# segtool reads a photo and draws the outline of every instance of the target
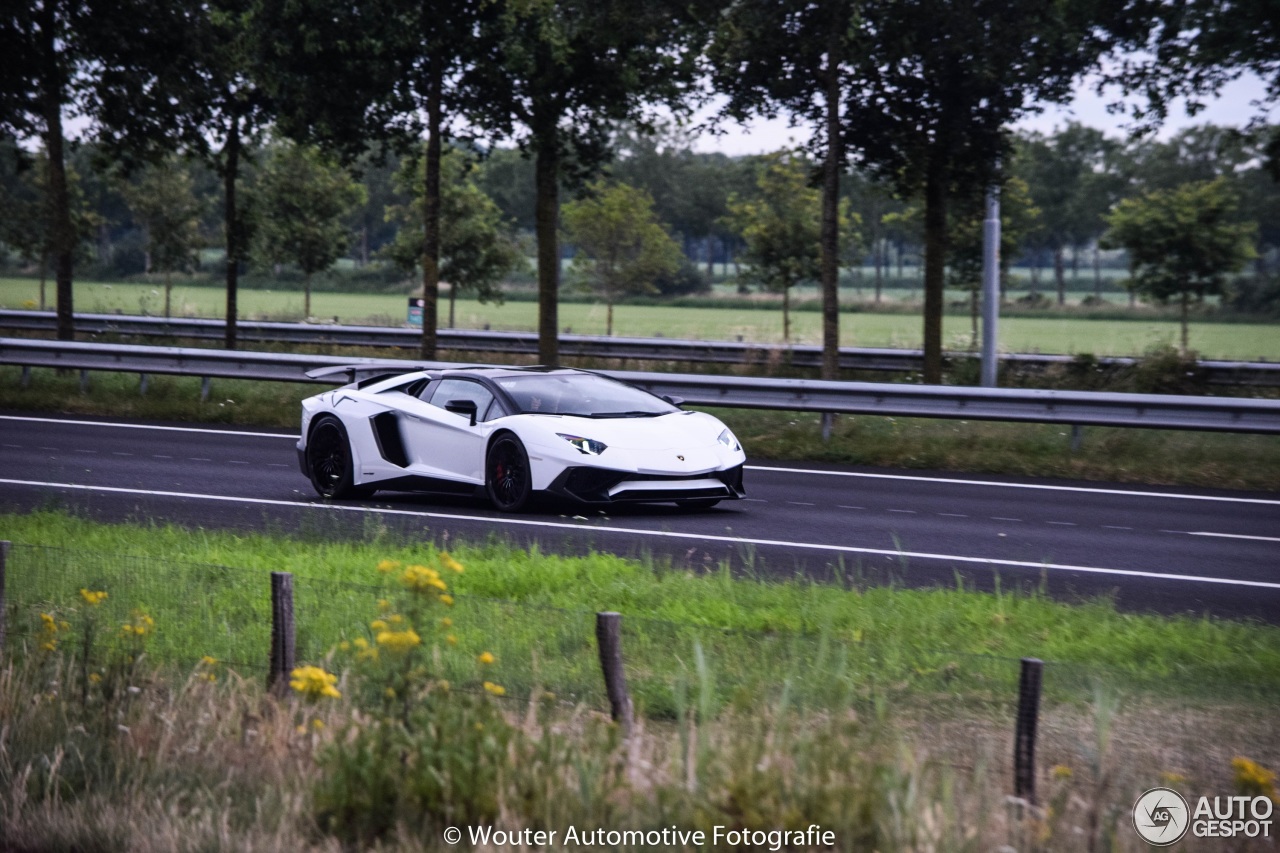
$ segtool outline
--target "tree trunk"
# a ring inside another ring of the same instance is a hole
[[[559,365],[558,328],[558,294],[560,267],[557,227],[558,223],[558,178],[559,166],[556,125],[552,122],[541,127],[537,134],[537,149],[535,169],[536,193],[535,225],[537,246],[538,290],[539,313],[538,317],[539,359],[543,365],[553,367]]]
[[[606,320],[606,336],[612,336],[613,332],[614,303],[611,298],[607,301]]]
[[[1189,295],[1188,291],[1184,289],[1181,294],[1181,309],[1180,313],[1181,325],[1181,354],[1185,357],[1189,350],[1189,334],[1188,330],[1189,316]]]
[[[979,292],[977,288],[972,288],[970,294],[971,337],[970,350],[977,350],[979,345]]]
[[[1097,300],[1101,302],[1102,296],[1102,279],[1100,261],[1100,249],[1095,245],[1093,252],[1094,284],[1094,293]]]
[[[312,275],[309,271],[304,274],[304,322],[310,319],[311,315],[311,287]]]
[[[239,117],[233,116],[224,149],[223,177],[224,187],[224,225],[226,232],[226,310],[224,344],[227,350],[237,349],[238,292],[238,271],[240,256],[241,223],[237,207],[236,186],[241,148]]]
[[[714,268],[715,244],[713,235],[708,235],[705,240],[707,261],[707,269],[708,283],[710,284],[714,278],[715,272]]]
[[[72,279],[73,273],[75,236],[70,215],[70,199],[66,176],[62,116],[64,89],[63,73],[60,66],[56,34],[54,3],[42,3],[40,15],[40,29],[44,67],[41,97],[45,128],[44,141],[48,158],[49,187],[52,203],[51,231],[55,278],[57,339],[73,340],[75,336]]]
[[[440,179],[442,148],[442,100],[443,72],[440,63],[433,52],[430,62],[427,101],[428,136],[425,169],[424,205],[423,221],[424,233],[422,265],[423,275],[423,322],[420,354],[424,360],[436,359],[438,336],[439,266],[440,244]]]
[[[842,154],[839,108],[840,99],[839,70],[840,57],[839,53],[841,28],[833,20],[828,39],[825,97],[826,123],[826,147],[823,170],[822,209],[820,244],[821,257],[822,329],[823,344],[821,378],[829,380],[837,379],[839,374],[839,197]]]
[[[789,300],[791,287],[789,284],[784,284],[783,291],[784,336],[784,343],[789,344],[790,340]]]
[[[171,317],[171,301],[172,279],[172,272],[166,268],[164,275],[164,292],[165,296],[164,303],[164,314],[165,318]]]
[[[927,384],[940,384],[942,380],[942,328],[945,278],[947,178],[947,168],[938,161],[943,155],[935,154],[928,163],[925,190],[925,242],[923,332],[923,381]]]
[[[873,260],[875,271],[875,304],[880,304],[882,298],[883,270],[885,258],[883,241],[877,240],[873,253]]]
[[[1065,281],[1064,258],[1064,249],[1060,244],[1054,247],[1054,256],[1053,254],[1055,282],[1057,290],[1057,301],[1059,305],[1065,305]]]
[[[458,287],[455,283],[451,283],[449,293],[449,310],[448,327],[451,329],[456,328],[455,321],[456,298]]]
[[[46,287],[46,283],[48,264],[48,254],[45,250],[41,255],[39,263],[39,310],[43,311],[47,308]]]

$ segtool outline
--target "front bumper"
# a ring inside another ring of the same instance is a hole
[[[720,499],[735,500],[745,497],[743,482],[743,464],[731,468],[694,474],[666,475],[652,475],[590,467],[572,467],[563,471],[548,487],[549,492],[587,504],[604,504],[628,502],[664,502],[690,500]]]

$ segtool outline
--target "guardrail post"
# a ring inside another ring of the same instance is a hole
[[[87,394],[89,386],[89,371],[85,369],[80,370],[80,394],[83,395]]]
[[[824,444],[830,441],[834,419],[834,415],[829,412],[824,412],[821,417],[822,437]]]
[[[629,737],[633,723],[633,705],[627,689],[621,649],[621,615],[616,612],[597,612],[596,634],[600,659],[607,693],[610,702],[612,719],[621,725],[624,737]]]
[[[1022,658],[1021,665],[1018,707],[1015,736],[1014,759],[1015,796],[1023,798],[1031,803],[1035,803],[1035,745],[1042,680],[1043,661],[1032,658]]]
[[[6,580],[6,570],[7,558],[10,547],[10,542],[6,540],[0,540],[0,653],[5,649],[7,630],[7,621]]]
[[[148,388],[148,374],[144,373],[139,373],[139,390],[140,396],[145,396]]]
[[[207,402],[210,395],[211,385],[211,378],[206,376],[201,378],[201,402]]]
[[[285,572],[271,572],[272,622],[270,665],[268,683],[269,689],[278,694],[282,694],[287,690],[291,673],[295,666],[296,644],[292,574]]]
[[[1079,453],[1082,445],[1083,431],[1083,427],[1079,424],[1071,424],[1071,430],[1070,449],[1072,454]]]
[[[23,365],[21,373],[21,386],[24,390],[29,387],[30,381],[31,369],[29,365]]]

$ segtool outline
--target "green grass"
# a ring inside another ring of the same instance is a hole
[[[1179,325],[1172,319],[1105,320],[1065,317],[1006,317],[1000,324],[1000,346],[1005,351],[1137,356],[1157,344],[1177,343]],[[615,309],[615,334],[622,336],[663,336],[677,338],[781,342],[782,311],[735,308],[698,308],[625,304]],[[1254,360],[1280,360],[1280,339],[1275,324],[1192,322],[1191,346],[1207,358]],[[911,314],[867,312],[841,315],[841,342],[847,346],[918,348],[921,344],[921,319]],[[345,322],[402,323],[406,312],[406,296],[397,294],[355,294],[320,292],[313,294],[313,316]],[[158,313],[163,305],[160,289],[149,285],[79,282],[76,286],[76,310],[91,313]],[[458,327],[529,331],[536,328],[536,303],[516,300],[497,306],[459,299],[457,311]],[[290,290],[244,290],[240,294],[241,313],[248,319],[301,319],[302,293]],[[173,294],[174,314],[220,318],[225,306],[223,292],[217,287],[176,285]],[[560,327],[578,334],[604,334],[605,306],[567,302],[560,306]],[[38,285],[31,279],[0,278],[0,308],[33,307]],[[793,313],[793,340],[798,343],[819,343],[821,315],[809,310]],[[951,314],[944,319],[944,343],[948,348],[965,349],[970,341],[969,317]]]
[[[1262,490],[1280,490],[1280,436],[1086,427],[1079,452],[1072,452],[1069,427],[1054,425],[849,416],[838,418],[831,442],[823,442],[818,414],[708,409],[734,429],[753,461],[798,459],[912,469],[927,469]],[[252,425],[296,430],[301,399],[317,392],[319,386],[234,380],[214,380],[209,401],[200,401],[197,378],[151,376],[146,396],[140,394],[136,375],[93,373],[88,394],[80,394],[78,374],[34,369],[29,388],[21,388],[19,368],[0,366],[0,408],[128,418]]]
[[[598,703],[601,697],[593,635],[593,614],[601,609],[623,612],[630,677],[640,702],[652,713],[669,713],[681,684],[695,683],[694,642],[701,644],[716,682],[716,703],[749,710],[788,684],[794,701],[832,708],[887,693],[914,707],[934,699],[1006,705],[1014,699],[1018,657],[1031,656],[1051,661],[1045,687],[1058,700],[1089,697],[1091,682],[1175,697],[1280,697],[1280,628],[1248,622],[1121,613],[1106,599],[1070,605],[1031,591],[984,594],[962,589],[917,590],[852,583],[860,569],[850,564],[828,584],[802,578],[766,583],[713,566],[706,572],[675,570],[662,562],[594,553],[583,557],[528,553],[496,540],[480,544],[453,542],[451,552],[467,569],[462,575],[446,575],[459,600],[454,615],[462,648],[493,650],[505,664],[500,675],[512,689],[528,692],[535,685]],[[103,525],[51,510],[24,515],[0,515],[0,535],[17,543],[8,571],[11,643],[32,632],[38,610],[81,623],[87,610],[76,591],[83,587],[110,593],[98,617],[111,626],[141,607],[158,623],[150,654],[186,666],[207,654],[250,670],[265,665],[269,643],[269,571],[294,573],[301,660],[323,661],[336,643],[363,635],[390,583],[374,569],[380,560],[435,564],[437,551],[374,527],[361,536],[291,536],[194,530],[148,523]]]

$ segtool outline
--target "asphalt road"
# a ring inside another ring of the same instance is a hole
[[[0,509],[19,511],[54,505],[71,507],[101,520],[153,519],[198,527],[276,529],[333,537],[362,535],[372,522],[410,538],[482,540],[494,534],[549,550],[576,553],[593,548],[628,555],[668,555],[678,566],[713,567],[728,559],[736,568],[767,577],[802,572],[829,581],[955,586],[958,578],[979,589],[1039,586],[1062,598],[1111,594],[1125,609],[1206,612],[1280,622],[1280,494],[1133,486],[776,463],[748,464],[746,500],[695,513],[664,506],[620,507],[605,513],[556,506],[520,515],[502,515],[480,502],[387,492],[365,502],[323,502],[296,468],[293,435],[283,432],[31,416],[0,413]]]

